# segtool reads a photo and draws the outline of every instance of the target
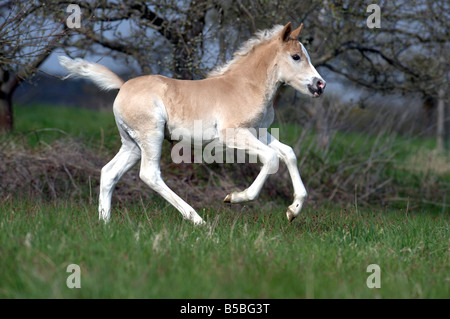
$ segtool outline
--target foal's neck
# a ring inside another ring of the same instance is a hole
[[[271,41],[270,42],[262,44],[256,47],[249,53],[245,56],[241,58],[237,64],[233,66],[232,72],[229,72],[230,76],[235,76],[241,78],[244,82],[248,89],[258,92],[261,96],[265,105],[272,105],[271,101],[272,101],[280,85],[276,64],[277,50],[276,44]]]

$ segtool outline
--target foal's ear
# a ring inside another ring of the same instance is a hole
[[[300,23],[302,24],[298,27],[300,28],[298,28],[291,33],[290,37],[294,39],[298,39],[300,33],[303,27],[303,23]]]
[[[285,25],[283,30],[281,34],[281,39],[282,41],[286,41],[288,40],[290,35],[292,31],[291,21]]]

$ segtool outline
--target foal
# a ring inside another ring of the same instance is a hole
[[[141,76],[125,82],[110,70],[100,65],[79,59],[74,60],[60,56],[59,61],[69,72],[69,76],[88,78],[104,90],[120,89],[112,107],[122,142],[121,150],[101,171],[99,202],[99,218],[107,222],[110,218],[112,192],[119,179],[141,159],[140,177],[146,184],[174,206],[184,217],[196,224],[204,224],[203,220],[195,210],[169,188],[161,178],[160,169],[161,146],[164,138],[170,138],[173,130],[182,129],[189,135],[182,138],[200,139],[205,143],[213,140],[228,148],[242,150],[258,158],[262,164],[261,170],[254,182],[244,191],[231,193],[225,197],[224,202],[234,203],[255,200],[268,176],[276,171],[279,158],[286,164],[293,184],[295,198],[285,214],[290,222],[299,214],[307,195],[297,167],[297,160],[292,148],[281,143],[271,135],[259,136],[253,133],[255,129],[268,128],[274,120],[273,98],[280,85],[284,83],[305,94],[315,97],[322,95],[326,83],[312,65],[308,53],[298,39],[302,26],[294,31],[290,24],[279,26],[257,33],[255,37],[246,42],[231,61],[209,74],[206,79],[193,81],[173,79],[158,75]],[[206,141],[203,136],[194,136],[194,121],[202,120],[202,130],[214,133]]]

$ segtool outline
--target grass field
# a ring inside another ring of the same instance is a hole
[[[3,205],[0,223],[0,257],[2,264],[0,297],[5,298],[431,298],[449,298],[448,240],[449,236],[448,217],[421,212],[385,211],[324,209],[317,211],[306,209],[295,223],[288,225],[282,211],[249,211],[237,213],[227,209],[202,211],[208,223],[208,227],[195,227],[182,219],[176,211],[161,202],[115,209],[113,220],[108,226],[97,221],[96,206],[73,202],[35,203],[16,200]],[[78,264],[81,269],[81,289],[69,289],[66,285],[67,274],[66,269],[69,264]],[[368,289],[366,267],[377,263],[381,269],[381,288]]]
[[[285,212],[289,202],[282,204],[278,201],[272,206],[244,205],[230,206],[220,204],[197,211],[208,222],[206,227],[196,227],[181,218],[178,212],[157,196],[150,203],[138,200],[114,204],[111,223],[106,225],[98,221],[96,202],[86,195],[80,199],[60,199],[49,201],[28,197],[24,194],[13,194],[0,200],[0,298],[446,298],[450,297],[449,236],[449,216],[446,206],[429,209],[411,209],[406,203],[403,207],[359,206],[357,199],[344,207],[337,205],[307,206],[292,224],[287,223]],[[97,139],[102,140],[106,148],[114,149],[118,143],[111,114],[83,111],[77,125],[63,122],[40,123],[37,109],[17,108],[17,130],[22,132],[49,127],[58,128],[89,143]],[[68,289],[66,281],[70,273],[66,271],[69,264],[80,265],[81,288]],[[367,272],[367,266],[377,263],[381,270],[381,288],[368,288],[366,282],[371,273]],[[25,135],[32,147],[39,147],[37,140],[46,139],[46,144],[59,137],[58,133],[49,131],[37,137],[31,133]],[[53,109],[42,108],[47,111],[52,111],[56,118],[75,118],[78,111],[59,110],[70,113],[63,116]],[[24,113],[37,114],[27,117]]]

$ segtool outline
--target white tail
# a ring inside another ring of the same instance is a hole
[[[85,78],[89,79],[94,82],[97,86],[103,90],[107,90],[118,89],[123,85],[124,81],[118,76],[113,72],[107,68],[99,64],[93,63],[88,62],[82,59],[71,59],[67,57],[63,56],[59,56],[58,59],[60,63],[69,73],[64,79],[71,78]]]

